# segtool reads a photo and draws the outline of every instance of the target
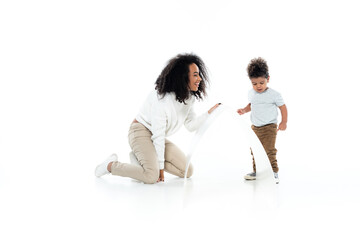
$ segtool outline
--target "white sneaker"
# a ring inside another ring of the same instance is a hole
[[[252,173],[249,173],[246,175],[244,177],[245,180],[256,180],[256,173],[254,172],[250,172]]]
[[[278,173],[275,173],[274,171],[274,176],[276,184],[280,183],[279,182],[279,180]]]
[[[100,177],[102,176],[110,173],[107,169],[108,164],[111,162],[117,161],[118,158],[116,154],[112,154],[112,155],[108,157],[105,161],[97,166],[95,170],[95,175],[96,177]]]
[[[130,163],[134,165],[141,166],[134,153],[131,151],[129,154],[130,159]]]

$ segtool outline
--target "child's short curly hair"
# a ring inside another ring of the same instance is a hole
[[[263,58],[259,57],[260,58],[256,58],[252,59],[247,67],[247,72],[250,79],[252,78],[256,78],[261,77],[268,78],[269,76],[268,67],[267,63]]]

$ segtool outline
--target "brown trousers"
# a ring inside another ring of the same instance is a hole
[[[270,124],[261,127],[257,127],[253,125],[252,124],[252,128],[255,133],[259,139],[264,148],[267,155],[271,164],[273,171],[277,173],[279,170],[276,157],[277,150],[275,147],[276,138],[277,134],[277,124]],[[253,160],[253,168],[254,172],[256,172],[256,168],[255,159],[251,148],[251,152]]]

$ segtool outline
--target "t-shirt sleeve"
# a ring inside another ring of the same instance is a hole
[[[253,89],[252,89],[248,91],[248,99],[249,103],[253,103],[252,102],[254,98],[254,96],[255,94]]]
[[[280,93],[276,93],[275,98],[275,103],[277,107],[279,107],[285,104],[285,103]]]

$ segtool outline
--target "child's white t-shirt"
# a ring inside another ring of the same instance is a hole
[[[254,126],[260,127],[265,125],[274,123],[277,124],[278,111],[278,107],[279,107],[285,104],[283,99],[280,93],[272,89],[268,88],[268,89],[261,93],[259,93],[252,89],[249,91],[248,98],[251,105],[251,121]]]

